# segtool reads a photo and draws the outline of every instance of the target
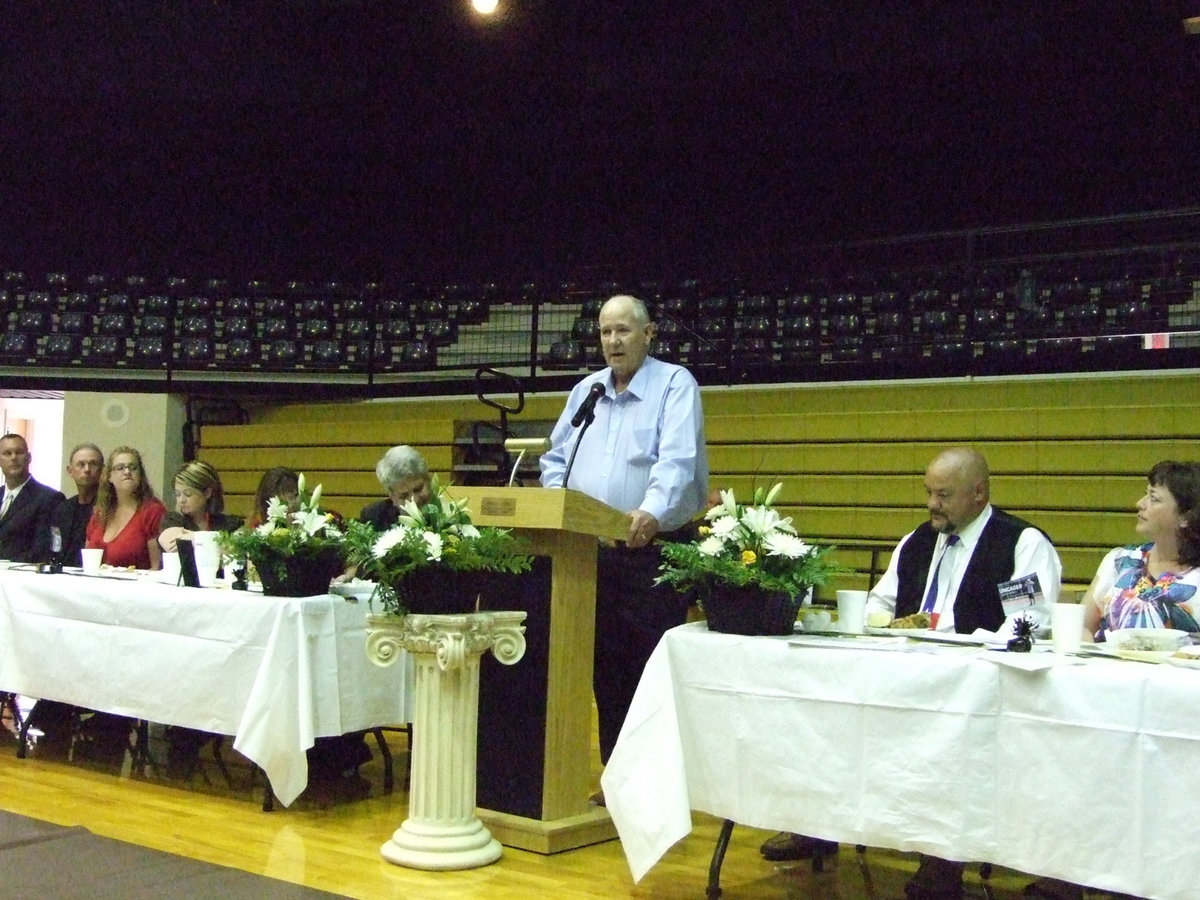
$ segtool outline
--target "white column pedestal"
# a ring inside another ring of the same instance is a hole
[[[385,859],[396,864],[427,870],[466,869],[490,864],[500,858],[503,849],[475,815],[479,670],[481,655],[490,649],[500,662],[509,666],[520,660],[525,651],[523,611],[446,615],[368,616],[367,655],[376,665],[394,664],[402,647],[415,657],[415,681],[412,759],[408,817],[380,850]]]

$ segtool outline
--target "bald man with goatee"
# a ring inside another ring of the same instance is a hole
[[[869,594],[867,611],[901,618],[923,613],[931,630],[969,634],[981,629],[1010,637],[1017,618],[1030,619],[1038,629],[1048,627],[1053,604],[1057,601],[1061,580],[1061,562],[1049,538],[1033,524],[991,505],[989,468],[983,454],[969,447],[955,447],[942,451],[929,463],[924,476],[928,520],[903,537],[892,554],[887,571]],[[906,900],[960,900],[964,863],[921,854],[917,872],[905,885]],[[836,843],[784,832],[765,841],[760,852],[770,860],[795,860],[837,852]]]

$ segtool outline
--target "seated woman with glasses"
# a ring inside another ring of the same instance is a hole
[[[103,471],[92,516],[87,528],[87,547],[104,549],[103,563],[120,568],[161,569],[161,554],[158,537],[166,509],[146,479],[140,452],[133,448],[119,447],[111,453]]]
[[[158,542],[163,550],[169,552],[176,550],[176,541],[181,538],[189,539],[194,531],[210,531],[231,532],[242,526],[242,518],[224,513],[224,493],[220,478],[215,468],[206,462],[196,460],[184,464],[176,473],[173,481],[176,510],[166,514],[162,521]]]

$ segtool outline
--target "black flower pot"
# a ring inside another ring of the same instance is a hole
[[[482,571],[459,571],[446,568],[440,565],[429,565],[410,571],[396,586],[400,601],[410,613],[431,614],[461,614],[475,612],[479,595],[487,590],[488,581],[502,574]]]
[[[291,597],[315,596],[328,593],[330,580],[342,572],[345,565],[341,552],[335,548],[325,548],[315,554],[286,557],[270,552],[259,555],[252,560],[255,564],[265,595]]]
[[[792,598],[785,592],[768,591],[754,586],[733,586],[718,584],[712,586],[702,604],[706,616],[708,629],[717,632],[746,635],[785,635],[793,633],[801,600]]]

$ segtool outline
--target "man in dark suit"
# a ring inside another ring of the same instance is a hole
[[[65,499],[63,493],[38,482],[30,476],[31,455],[24,437],[16,434],[7,434],[0,438],[0,469],[4,477],[3,490],[0,494],[0,559],[21,562],[37,562],[48,553],[50,541],[50,520],[56,506]]]

